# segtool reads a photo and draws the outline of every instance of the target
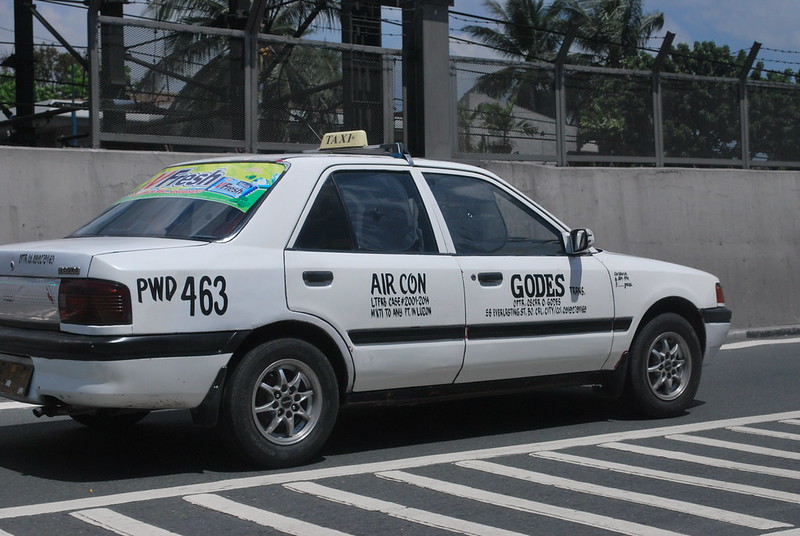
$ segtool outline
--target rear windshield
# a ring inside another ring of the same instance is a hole
[[[216,240],[225,238],[241,228],[250,212],[269,192],[286,170],[287,165],[282,163],[213,163],[171,167],[164,170],[119,201],[104,213],[75,232],[72,236],[137,236],[205,240]]]

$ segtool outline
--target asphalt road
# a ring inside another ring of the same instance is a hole
[[[640,420],[616,402],[598,398],[588,389],[571,389],[406,407],[354,408],[344,412],[320,460],[292,471],[253,471],[227,454],[212,431],[193,426],[187,412],[154,413],[125,433],[109,434],[87,429],[66,418],[37,419],[16,404],[0,402],[0,536],[55,534],[220,534],[432,534],[641,534],[800,535],[800,338],[775,341],[751,341],[729,345],[705,368],[696,403],[684,416],[665,420]]]

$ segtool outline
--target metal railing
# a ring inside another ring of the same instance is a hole
[[[251,37],[245,31],[97,16],[97,40],[90,44],[92,91],[91,108],[93,144],[97,147],[117,144],[194,150],[271,151],[296,150],[318,145],[318,136],[326,131],[364,127],[371,139],[390,139],[402,134],[402,100],[397,96],[402,69],[400,50],[322,42],[261,34]]]
[[[277,152],[312,148],[324,131],[363,128],[374,141],[406,141],[407,121],[403,87],[403,58],[400,50],[289,38],[225,29],[97,16],[90,49],[92,139],[95,147],[116,145],[224,151]],[[552,162],[561,165],[612,165],[748,167],[783,168],[800,167],[800,85],[561,64],[516,62],[450,57],[452,107],[427,121],[452,120],[453,159],[510,159]]]

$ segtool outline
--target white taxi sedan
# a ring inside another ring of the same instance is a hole
[[[690,405],[698,388],[702,365],[714,356],[727,335],[731,317],[716,277],[690,268],[597,250],[589,229],[571,229],[495,175],[475,167],[447,162],[411,159],[399,145],[388,146],[388,153],[365,148],[341,152],[336,145],[365,146],[363,132],[330,135],[320,152],[277,156],[240,156],[181,164],[165,169],[66,239],[0,246],[0,396],[39,405],[37,415],[69,415],[85,425],[107,427],[133,424],[153,409],[190,408],[199,423],[217,426],[234,449],[261,466],[277,467],[303,463],[318,454],[331,431],[341,404],[495,392],[546,385],[595,385],[622,396],[631,407],[652,418],[680,414]]]

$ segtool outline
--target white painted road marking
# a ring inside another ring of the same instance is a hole
[[[184,498],[188,502],[209,509],[236,517],[242,520],[252,522],[261,526],[273,528],[281,532],[295,536],[350,536],[346,533],[281,515],[272,512],[236,502],[220,496],[211,494],[185,496]]]
[[[70,515],[80,520],[122,536],[179,536],[181,535],[141,522],[108,509],[101,508],[96,509],[73,512]]]
[[[633,453],[687,462],[721,468],[794,479],[800,479],[800,471],[732,461],[725,459],[715,458],[668,450],[621,443],[600,444],[599,447],[608,448]]]
[[[493,474],[543,485],[551,486],[570,491],[582,493],[639,504],[654,508],[659,508],[710,519],[716,521],[757,529],[766,530],[791,527],[792,525],[771,520],[689,502],[676,500],[654,495],[641,493],[593,484],[484,461],[477,460],[460,462],[455,465]]]
[[[423,488],[455,496],[528,513],[549,517],[627,535],[636,536],[646,534],[650,536],[677,536],[682,534],[671,531],[663,530],[650,526],[568,508],[532,501],[517,497],[477,489],[459,484],[443,481],[399,471],[377,473],[377,476],[391,480],[410,484]]]
[[[665,435],[667,439],[720,448],[780,458],[795,460],[800,460],[800,452],[795,452],[755,446],[751,445],[697,436],[692,436],[684,434],[677,434],[673,435]]]
[[[406,521],[471,536],[524,536],[523,534],[444,515],[408,507],[403,505],[360,495],[323,486],[312,482],[297,482],[283,485],[288,489],[346,505],[373,512],[379,512]]]
[[[772,430],[768,430],[750,427],[740,426],[734,426],[727,429],[737,432],[768,437],[791,440],[796,441],[800,441],[800,434],[789,433]]]
[[[587,467],[609,470],[624,474],[647,477],[665,481],[702,487],[740,494],[749,495],[796,504],[800,504],[800,495],[798,494],[717,480],[652,469],[636,466],[571,455],[559,452],[536,452],[531,455],[546,459],[565,462]]]
[[[761,346],[791,344],[800,343],[800,338],[795,337],[793,338],[772,339],[762,340],[750,340],[725,344],[721,348],[721,350],[738,349],[749,348]]]
[[[244,489],[284,483],[350,476],[452,463],[472,459],[489,459],[504,456],[519,455],[613,442],[622,442],[676,434],[686,434],[734,426],[743,426],[786,419],[800,419],[800,411],[771,414],[637,430],[510,446],[425,456],[346,466],[268,474],[196,484],[45,503],[0,508],[0,519],[8,519],[35,515],[103,507],[129,503],[207,493],[214,493],[237,489]]]

